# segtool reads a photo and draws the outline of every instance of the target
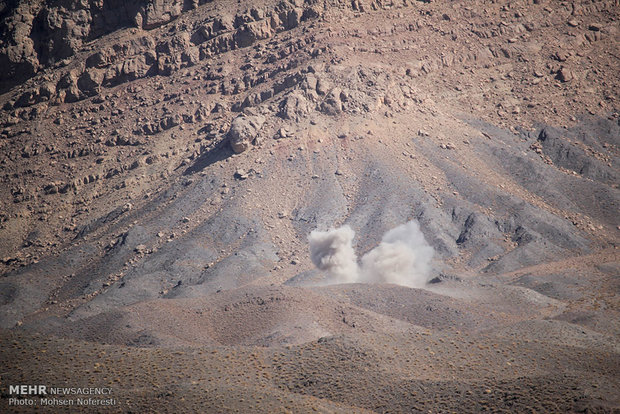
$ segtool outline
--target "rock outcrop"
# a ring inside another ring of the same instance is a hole
[[[229,142],[234,152],[239,153],[246,151],[254,140],[255,140],[258,133],[265,121],[265,117],[261,115],[250,115],[252,116],[241,115],[233,120],[228,135]]]
[[[5,68],[0,75],[0,93],[4,92],[35,75],[38,71],[57,64],[62,63],[63,59],[70,58],[82,49],[83,45],[104,35],[125,27],[136,27],[148,30],[154,29],[175,19],[185,11],[207,2],[206,0],[183,1],[141,0],[133,2],[127,2],[115,0],[88,1],[70,0],[60,0],[46,1],[38,0],[24,2],[12,1],[0,7],[0,38],[5,39],[0,44],[0,66]]]

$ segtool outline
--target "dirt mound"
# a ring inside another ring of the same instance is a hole
[[[405,322],[392,319],[312,292],[305,289],[286,287],[252,288],[247,287],[189,299],[162,299],[151,301],[142,301],[137,304],[100,313],[94,316],[78,319],[74,315],[70,324],[55,324],[49,329],[53,332],[97,342],[144,346],[207,345],[240,345],[281,346],[315,341],[322,337],[360,332],[396,332],[417,328]]]

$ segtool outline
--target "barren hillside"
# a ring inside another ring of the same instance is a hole
[[[620,253],[619,176],[620,4],[616,1],[442,1],[387,0],[137,1],[30,0],[0,3],[0,307],[2,409],[28,412],[34,408],[11,402],[10,384],[111,388],[116,403],[101,412],[613,412],[620,409]],[[372,282],[363,265],[382,251],[388,231],[413,220],[432,253],[423,269],[423,284],[339,283],[310,256],[308,235],[313,231],[348,226],[356,233],[349,246],[360,259],[360,282]]]

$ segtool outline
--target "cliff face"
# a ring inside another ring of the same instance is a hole
[[[69,65],[76,53],[89,49],[87,45],[104,35],[126,27],[134,27],[143,31],[132,39],[125,39],[87,57],[85,62],[72,65],[69,70],[58,70],[52,75],[44,75],[45,79],[52,77],[52,90],[48,82],[43,91],[39,81],[15,100],[16,106],[28,106],[42,101],[71,102],[96,94],[101,86],[112,86],[122,82],[156,74],[169,75],[180,67],[192,65],[211,56],[240,47],[246,47],[277,32],[295,27],[303,20],[318,17],[319,9],[310,2],[297,4],[283,2],[275,6],[254,7],[239,13],[225,7],[218,9],[204,21],[193,21],[173,35],[152,32],[152,30],[177,18],[185,11],[196,8],[203,2],[161,1],[124,2],[120,1],[55,1],[51,2],[27,2],[8,5],[3,12],[6,16],[1,29],[5,40],[0,49],[0,61],[6,69],[0,76],[0,92],[5,92],[51,67],[59,68]]]
[[[129,2],[118,0],[86,0],[20,1],[16,0],[7,2],[1,12],[2,21],[0,31],[3,40],[0,46],[0,64],[4,69],[0,75],[0,93],[5,92],[12,87],[20,84],[40,71],[57,64],[64,59],[74,56],[84,44],[122,28],[133,27],[149,30],[167,23],[176,18],[183,12],[194,8],[207,1],[159,0],[142,0]]]

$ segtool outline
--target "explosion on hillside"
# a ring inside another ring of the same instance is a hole
[[[565,412],[620,413],[620,99],[620,0],[326,0],[9,0],[0,5],[0,412],[67,411],[69,405],[96,412],[263,413]],[[63,389],[89,390],[85,396],[53,391]]]
[[[417,288],[424,287],[428,279],[430,264],[434,254],[434,250],[427,242],[416,221],[410,221],[385,233],[379,245],[364,255],[359,265],[352,244],[355,233],[348,225],[338,228],[333,228],[327,231],[313,230],[308,237],[311,259],[317,268],[327,272],[328,276],[327,284],[350,283],[388,283]]]

